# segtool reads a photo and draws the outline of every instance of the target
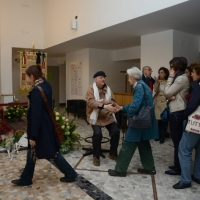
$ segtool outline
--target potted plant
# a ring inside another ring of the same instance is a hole
[[[61,153],[65,153],[69,151],[70,150],[78,149],[78,146],[77,148],[76,143],[79,143],[80,145],[80,142],[82,139],[79,133],[76,132],[76,130],[78,126],[75,124],[74,119],[71,120],[65,117],[66,110],[64,109],[61,113],[61,114],[58,112],[57,111],[56,107],[54,110],[54,114],[57,122],[59,123],[63,134],[65,138],[65,140],[61,145]]]
[[[21,116],[26,116],[27,108],[25,108],[24,106],[16,105],[12,106],[14,105],[10,106],[7,106],[4,112],[4,116],[5,120],[10,121],[8,122],[18,121],[23,117]],[[13,103],[18,103],[20,102],[16,99],[15,98]]]

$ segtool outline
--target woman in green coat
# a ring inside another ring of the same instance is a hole
[[[109,175],[114,176],[126,176],[126,173],[131,160],[137,147],[138,147],[139,152],[143,168],[137,171],[141,173],[156,174],[153,156],[152,151],[149,140],[158,138],[158,131],[156,119],[154,113],[153,126],[150,128],[132,128],[128,127],[127,134],[126,132],[125,140],[119,154],[116,165],[114,170],[109,169],[108,171]],[[141,107],[146,105],[146,100],[144,92],[145,88],[148,105],[153,107],[153,102],[152,93],[148,86],[142,81],[142,73],[137,67],[133,67],[129,69],[128,68],[127,73],[129,77],[128,82],[133,86],[134,96],[132,100],[132,103],[125,106],[117,106],[119,110],[123,110],[123,111],[127,112],[127,121],[131,118],[138,112]],[[144,85],[144,89],[143,88]]]

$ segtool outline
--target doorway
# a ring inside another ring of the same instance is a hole
[[[52,97],[54,100],[55,101],[54,106],[57,107],[59,106],[59,67],[57,66],[48,66],[47,73],[47,79],[50,84],[52,87]]]

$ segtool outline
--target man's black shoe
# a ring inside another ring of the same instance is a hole
[[[110,176],[117,176],[122,177],[126,177],[126,173],[117,172],[117,171],[110,169],[109,168],[108,172]]]
[[[181,189],[190,188],[191,187],[191,183],[185,184],[186,183],[181,183],[180,181],[174,185],[173,186],[174,189]]]
[[[181,175],[181,172],[180,171],[176,171],[172,169],[170,170],[165,171],[165,174],[172,175]]]
[[[193,174],[192,176],[192,180],[198,184],[200,184],[200,179],[195,178]]]
[[[154,175],[156,174],[156,171],[148,171],[144,169],[138,168],[137,172],[138,170],[138,172],[147,174]]]
[[[77,179],[77,177],[70,180],[66,180],[65,177],[61,177],[60,180],[62,182],[70,182],[68,183],[73,182],[75,182]]]
[[[13,180],[10,182],[16,185],[23,186],[27,186],[32,184],[32,182],[28,183],[24,183],[19,179],[15,179],[17,180]]]

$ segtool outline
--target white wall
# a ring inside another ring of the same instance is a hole
[[[158,69],[163,66],[164,67],[169,68],[169,62],[173,57],[173,30],[169,30],[167,31],[161,32],[148,35],[145,35],[141,37],[141,68],[147,65],[152,67],[153,71],[152,76],[158,76]]]
[[[93,32],[120,23],[154,12],[186,1],[188,0],[167,0],[163,1],[157,0],[151,1],[153,0],[117,0],[100,0],[102,1],[86,0],[83,1],[79,0],[44,0],[44,36],[44,47],[47,48],[55,45]],[[72,19],[75,19],[75,16],[78,16],[78,30],[76,31],[70,29],[70,24]]]
[[[21,0],[15,1],[17,0],[4,0],[0,2],[1,12],[0,14],[2,19],[0,24],[1,26],[1,50],[0,55],[1,61],[0,59],[1,65],[1,75],[0,79],[1,83],[1,92],[4,94],[13,94],[12,81],[12,47],[31,48],[32,42],[33,41],[35,42],[35,46],[39,49],[43,49],[43,43],[44,39],[43,34],[44,34],[43,29],[43,1],[39,0],[29,1]],[[8,102],[12,100],[12,97],[5,97],[0,100],[4,102]]]
[[[109,50],[97,49],[90,49],[89,54],[90,58],[89,67],[89,84],[91,85],[93,82],[93,75],[98,71],[104,71],[106,74],[107,75],[106,80],[107,85],[110,87],[113,92],[125,92],[125,73],[120,73],[120,71],[125,71],[129,68],[132,67],[132,64],[128,62],[113,62],[113,51]]]
[[[174,30],[173,33],[173,57],[181,56],[186,57],[188,61],[188,65],[189,65],[193,62],[195,62],[200,61],[199,58],[199,45],[200,37],[195,35],[190,34],[183,32],[179,32],[181,31]]]
[[[124,49],[116,50],[113,51],[113,61],[121,61],[125,60],[140,59],[141,55],[141,47],[139,46],[135,47],[127,48]]]

